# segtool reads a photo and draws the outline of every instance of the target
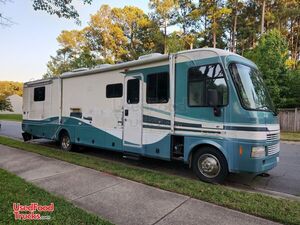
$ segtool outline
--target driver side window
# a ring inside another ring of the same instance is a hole
[[[216,90],[218,95],[218,105],[221,106],[227,105],[228,101],[228,90],[227,85],[225,79],[224,72],[220,64],[211,64],[207,65],[192,67],[188,70],[188,102],[189,106],[194,106],[203,107],[208,106],[208,94],[210,90]]]

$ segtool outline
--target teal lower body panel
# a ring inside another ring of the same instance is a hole
[[[53,117],[48,119],[42,120],[23,120],[22,123],[22,129],[23,131],[32,135],[39,138],[44,138],[54,140],[56,139],[56,134],[59,128],[59,118],[57,117]]]
[[[85,146],[89,146],[97,148],[103,148],[116,151],[129,152],[148,157],[166,160],[171,160],[171,143],[172,135],[168,134],[160,140],[155,141],[153,143],[140,146],[128,145],[123,145],[122,132],[121,132],[116,136],[112,134],[93,126],[87,122],[71,117],[63,117],[60,124],[58,116],[40,121],[24,120],[22,126],[23,131],[39,138],[44,138],[54,140],[59,140],[59,135],[62,130],[66,130],[70,137],[72,143]],[[265,146],[267,151],[267,146],[278,144],[276,141],[268,144],[264,141],[243,140],[235,139],[231,139],[213,136],[188,135],[184,135],[184,162],[189,164],[192,151],[203,145],[208,145],[213,146],[221,151],[227,160],[229,171],[237,173],[260,173],[265,172],[275,167],[277,163],[279,152],[271,155],[266,154],[266,156],[262,158],[251,158],[251,150],[253,146]]]
[[[276,167],[279,155],[279,152],[268,156],[267,149],[268,145],[274,145],[279,144],[279,140],[272,143],[267,143],[264,141],[259,141],[245,140],[233,139],[210,137],[205,136],[201,137],[191,136],[185,136],[185,148],[184,159],[186,163],[189,163],[191,152],[202,146],[207,145],[213,146],[221,151],[227,160],[229,172],[238,173],[262,173],[272,169],[272,168]],[[255,146],[264,146],[266,150],[266,156],[261,158],[251,158],[251,149]]]
[[[54,140],[58,141],[60,133],[63,130],[67,131],[73,144],[91,147],[100,148],[116,151],[129,152],[137,154],[148,157],[161,159],[166,160],[170,160],[170,135],[167,135],[162,139],[154,143],[140,146],[136,146],[131,143],[127,143],[130,145],[123,145],[122,135],[119,135],[120,137],[115,136],[103,130],[93,126],[78,119],[69,117],[63,117],[60,124],[58,117],[53,117],[51,118],[37,121],[33,120],[23,120],[22,124],[22,128],[24,132],[28,133],[38,138],[42,138]]]
[[[241,141],[236,140],[231,142],[233,147],[234,147],[234,151],[231,152],[235,155],[231,157],[235,159],[234,160],[233,167],[231,168],[231,172],[242,173],[261,173],[266,172],[272,169],[277,166],[278,156],[279,158],[279,152],[275,153],[276,154],[269,155],[267,150],[268,146],[276,145],[279,144],[279,141],[271,143],[261,142],[255,142],[240,140]],[[256,147],[254,146],[261,146],[265,147],[266,156],[265,157],[257,158],[253,158],[251,157],[251,153],[252,147]]]

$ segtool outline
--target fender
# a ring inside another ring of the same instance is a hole
[[[223,141],[223,140],[214,139],[216,140],[204,139],[199,140],[198,138],[190,137],[185,141],[185,148],[186,150],[184,156],[184,162],[190,164],[193,152],[202,146],[212,146],[219,150],[225,157],[227,161],[228,167],[230,167],[230,159],[227,152],[221,144]],[[218,143],[219,142],[221,143]]]

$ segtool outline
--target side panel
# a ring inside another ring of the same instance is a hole
[[[43,82],[39,82],[35,84],[24,86],[23,105],[23,122],[22,127],[23,131],[27,132],[33,135],[33,136],[46,138],[53,139],[55,138],[54,134],[55,134],[58,128],[59,121],[58,120],[60,99],[59,98],[60,91],[59,86],[59,79],[55,79]],[[40,88],[45,87],[45,96],[43,101],[35,101],[34,96],[34,92],[35,88]]]
[[[106,86],[109,84],[123,83],[124,75],[117,71],[109,72],[103,74],[98,74],[87,76],[75,77],[62,80],[63,93],[62,94],[62,103],[63,107],[62,114],[63,117],[71,117],[74,112],[80,115],[73,126],[75,136],[72,142],[79,144],[122,150],[121,145],[123,125],[122,124],[122,119],[123,97],[113,98],[106,98]],[[117,138],[119,140],[117,144],[113,137]],[[101,132],[97,132],[100,128]],[[86,126],[87,123],[90,126]]]
[[[23,90],[23,103],[22,108],[23,120],[27,120],[29,119],[30,103],[30,89],[32,88],[28,87],[25,87],[24,85]]]

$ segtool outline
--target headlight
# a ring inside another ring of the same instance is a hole
[[[258,146],[256,147],[252,147],[251,156],[253,158],[261,158],[266,156],[265,146],[264,148],[264,146]]]

